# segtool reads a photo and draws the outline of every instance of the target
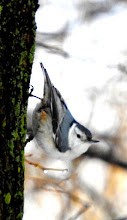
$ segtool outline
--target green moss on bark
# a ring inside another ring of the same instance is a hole
[[[4,195],[4,200],[7,205],[9,205],[11,201],[11,195],[12,194],[8,193]]]
[[[1,110],[0,108],[2,122],[1,125],[1,135],[0,158],[0,177],[1,181],[0,186],[0,219],[5,219],[9,220],[16,219],[22,219],[23,207],[23,197],[24,175],[24,144],[26,132],[26,113],[28,94],[29,84],[33,59],[34,55],[35,41],[35,32],[36,28],[35,21],[35,13],[38,6],[36,0],[32,0],[22,1],[23,0],[15,1],[16,0],[6,1],[2,0],[0,7],[2,21],[1,22],[1,29],[2,29],[0,49],[1,65],[0,73],[1,81],[0,89],[1,97]]]

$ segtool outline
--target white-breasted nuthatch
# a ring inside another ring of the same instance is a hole
[[[39,104],[37,104],[33,112],[32,121],[33,135],[38,145],[43,149],[44,153],[50,157],[57,158],[57,159],[66,160],[70,161],[78,157],[82,154],[86,152],[92,143],[97,143],[98,141],[92,139],[92,135],[90,131],[85,127],[76,121],[71,114],[66,104],[58,90],[54,87],[50,80],[50,79],[46,70],[41,63],[41,67],[43,71],[44,75],[44,93],[43,98]]]

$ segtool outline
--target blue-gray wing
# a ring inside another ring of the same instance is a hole
[[[50,105],[52,117],[52,124],[54,136],[54,140],[56,144],[56,147],[60,150],[58,151],[64,152],[68,150],[68,130],[70,126],[70,122],[71,122],[73,118],[67,107],[65,102],[62,97],[59,91],[53,86],[46,70],[42,64],[41,64],[44,74],[44,94],[43,98],[47,104],[48,103]]]
[[[75,121],[69,110],[67,111],[66,112],[62,120],[57,129],[56,134],[56,140],[57,148],[60,150],[58,151],[65,152],[70,149],[68,143],[68,138],[69,130],[74,121]]]

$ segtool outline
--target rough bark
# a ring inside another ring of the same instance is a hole
[[[2,0],[0,7],[1,17],[1,29],[0,56],[1,62],[0,77],[0,81],[1,107],[0,111],[1,115],[1,127],[0,131],[1,133],[0,156],[0,219],[5,219],[9,220],[16,219],[22,219],[23,209],[23,196],[24,174],[24,147],[26,131],[26,113],[28,94],[29,84],[33,59],[34,54],[35,42],[35,32],[36,28],[35,21],[35,13],[38,6],[37,0],[30,0],[24,1],[20,0],[16,1],[17,0],[6,1]]]

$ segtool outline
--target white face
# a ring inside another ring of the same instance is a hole
[[[78,140],[82,142],[86,142],[87,140],[86,134],[80,130],[76,125],[74,128],[74,133],[76,134],[74,134],[77,138]]]
[[[70,129],[69,134],[68,141],[69,139],[69,147],[73,157],[77,156],[77,157],[86,152],[90,146],[91,144],[87,139],[86,134],[82,131],[76,126],[76,123],[74,123]]]

